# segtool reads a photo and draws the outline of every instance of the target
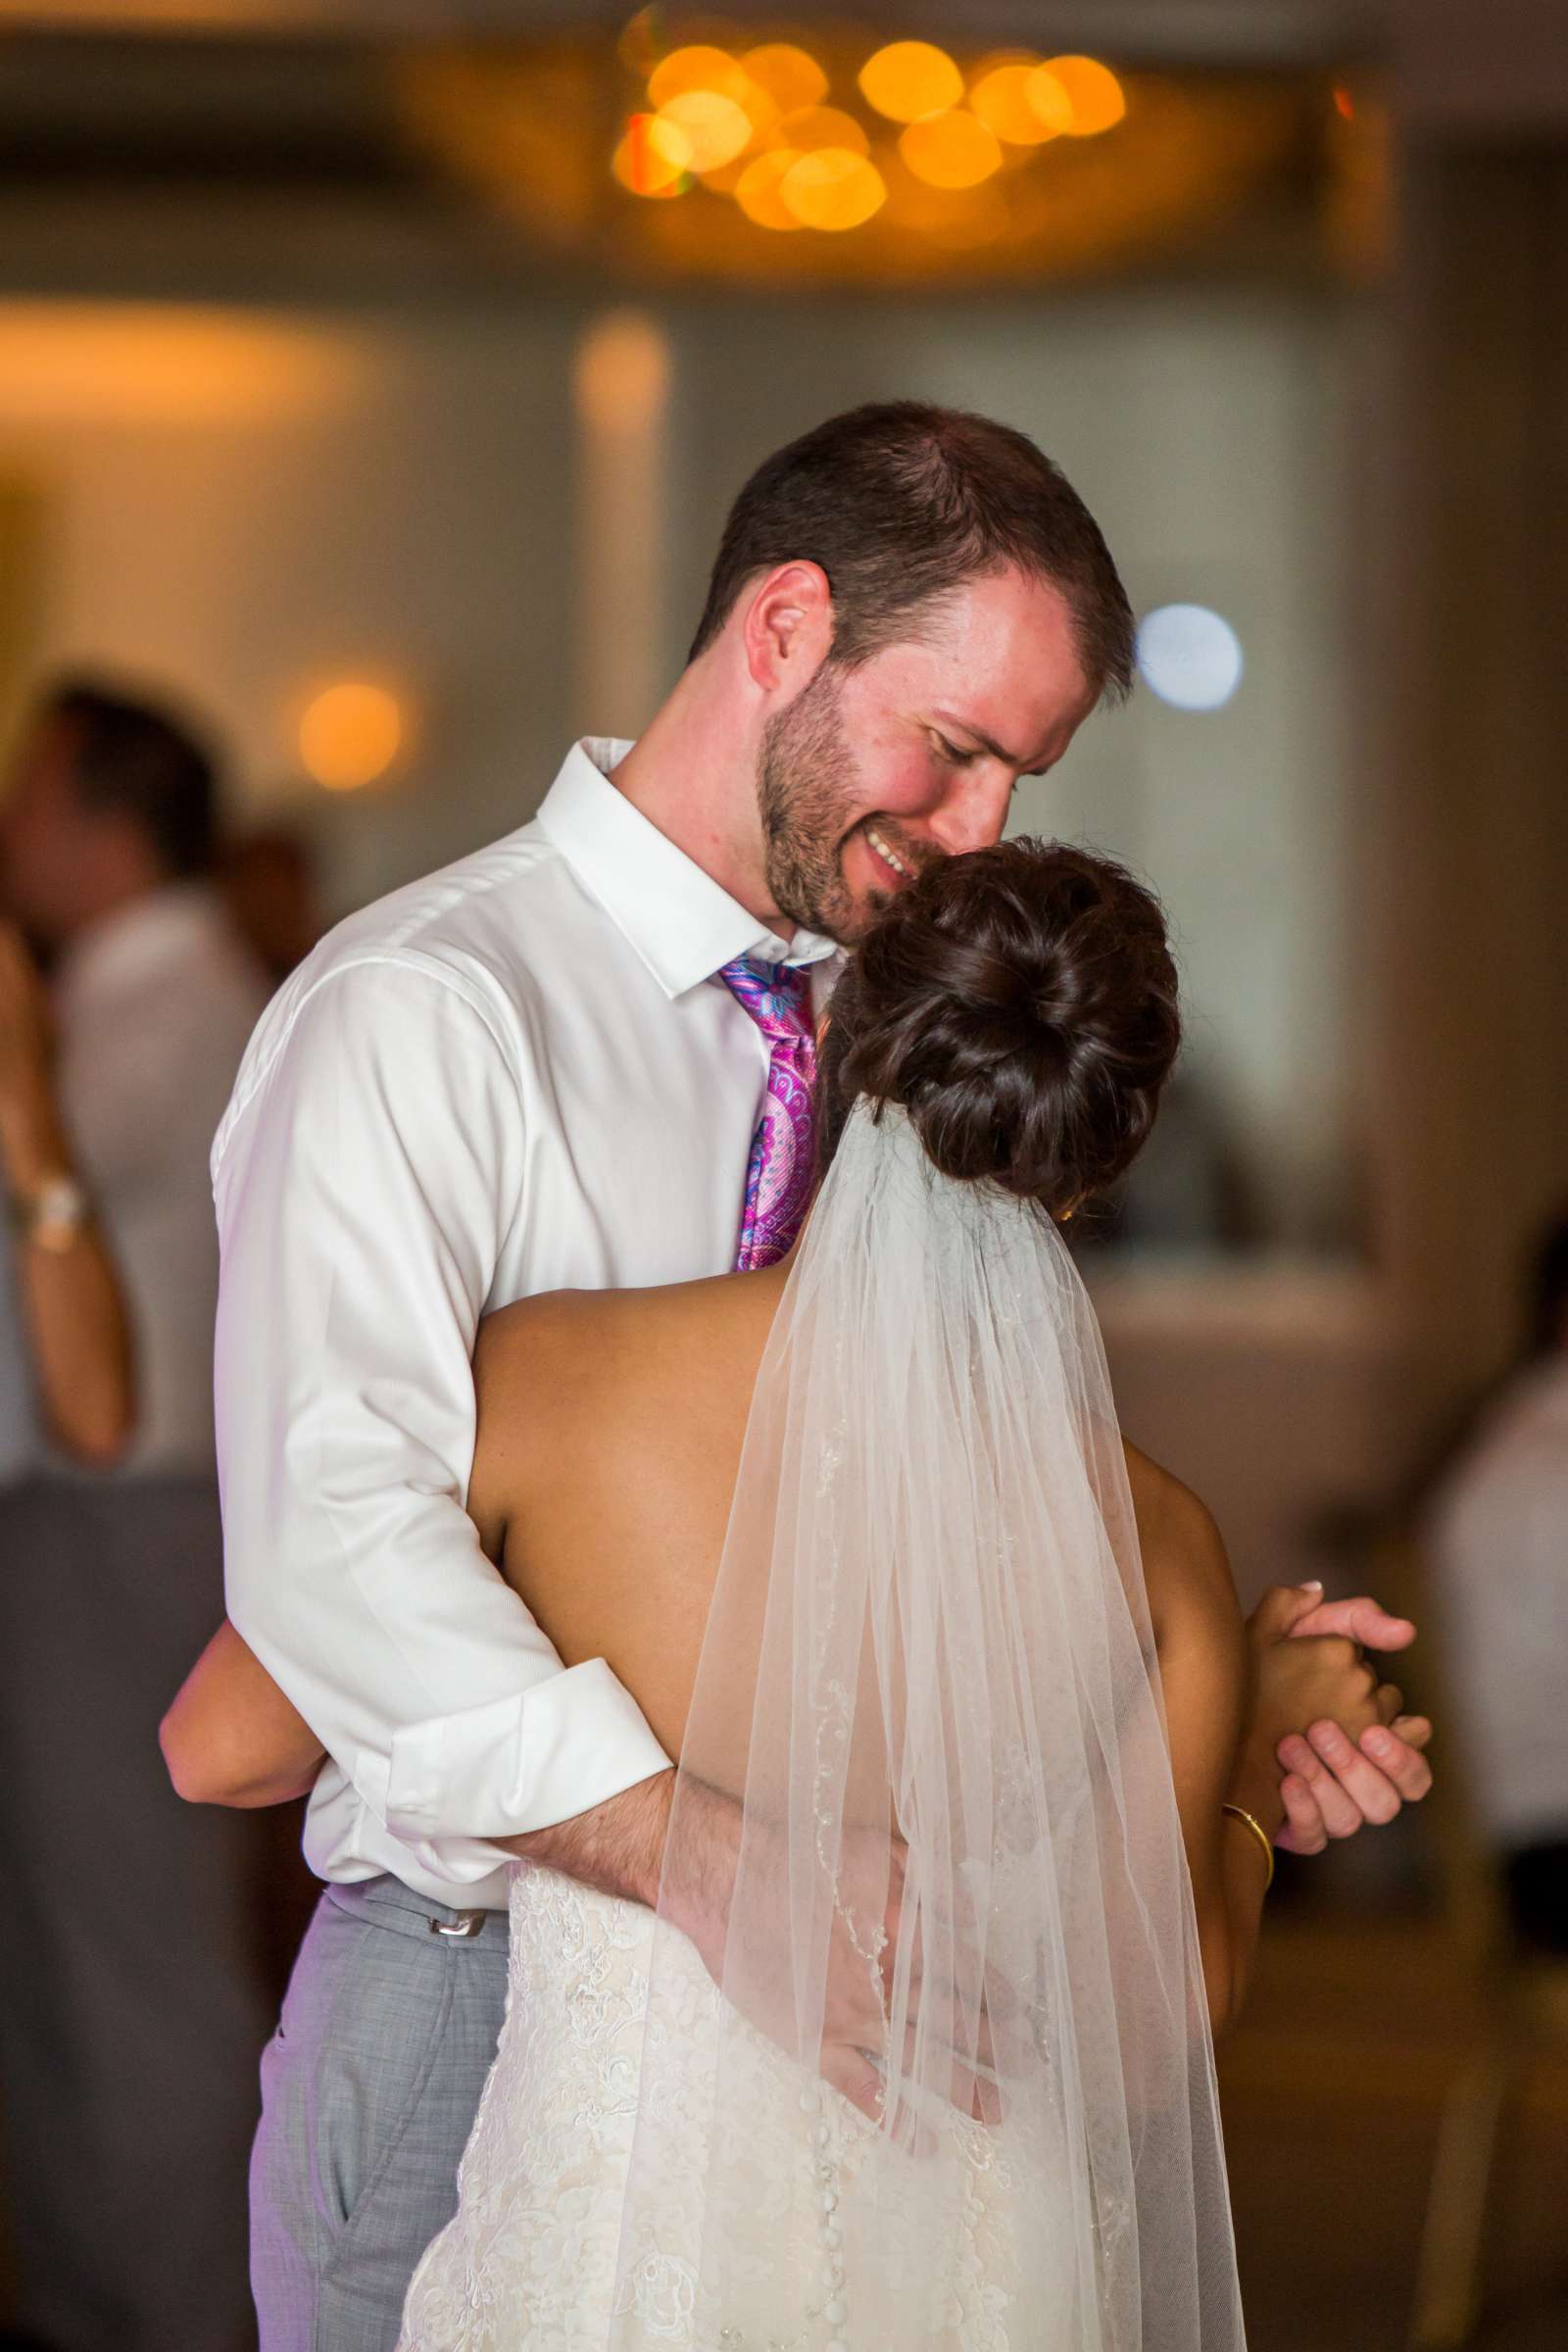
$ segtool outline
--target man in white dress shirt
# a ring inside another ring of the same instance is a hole
[[[924,860],[996,841],[1017,777],[1051,767],[1101,697],[1130,684],[1133,619],[1103,540],[1077,496],[1025,437],[977,417],[903,403],[836,417],[764,463],[731,511],[689,665],[636,745],[589,740],[571,750],[533,823],[339,926],[278,995],[252,1043],[213,1155],[223,1262],[217,1367],[230,1617],[328,1749],[308,1816],[307,1854],[327,1885],[264,2068],[264,2119],[253,2171],[253,2268],[265,2352],[390,2352],[412,2266],[455,2207],[455,2173],[494,2046],[504,1998],[507,1861],[536,1857],[611,1892],[655,1899],[672,1772],[634,1702],[600,1660],[568,1669],[486,1559],[463,1508],[475,1435],[471,1347],[484,1311],[550,1288],[646,1285],[719,1273],[733,1265],[747,1170],[769,1067],[763,1036],[719,975],[737,957],[820,966]],[[692,1886],[687,1920],[699,1946],[719,1900]],[[730,1860],[715,1823],[714,1890]]]
[[[32,1114],[9,1153],[21,1248],[48,1259],[23,1268],[41,1297],[41,1278],[77,1285],[37,1330],[85,1390],[111,1302],[90,1294],[98,1221],[123,1283],[136,1375],[136,1414],[92,1473],[68,1456],[69,1423],[52,1413],[61,1442],[32,1476],[0,1494],[0,1847],[6,1855],[7,1901],[0,1909],[0,2054],[11,2220],[22,2318],[41,2342],[84,2352],[236,2352],[248,2329],[243,2206],[246,2153],[255,2121],[253,2061],[268,2033],[266,1986],[257,1956],[253,1824],[182,1808],[167,1787],[156,1748],[156,1725],[221,1589],[210,1373],[218,1268],[208,1190],[207,1151],[266,991],[207,881],[216,816],[212,764],[183,726],[145,705],[83,683],[49,696],[25,735],[0,819],[7,901],[52,957],[59,1121]]]

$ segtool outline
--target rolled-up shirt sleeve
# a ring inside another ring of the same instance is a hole
[[[372,1812],[446,1876],[471,1883],[497,1867],[496,1840],[575,1817],[667,1765],[637,1704],[601,1660],[569,1668],[489,1561],[464,1509],[475,1437],[472,1346],[507,1231],[528,1213],[523,1096],[511,1052],[477,983],[403,952],[328,971],[272,1036],[264,1022],[215,1148],[215,1190],[221,1252],[216,1362],[216,1402],[229,1615]]]

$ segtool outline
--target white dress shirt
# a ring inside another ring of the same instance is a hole
[[[208,1168],[211,1140],[269,989],[212,887],[188,881],[153,890],[77,935],[61,958],[52,990],[59,1030],[58,1090],[67,1129],[122,1276],[132,1327],[137,1392],[136,1429],[118,1475],[214,1473],[212,1353],[219,1272]]]
[[[1504,1851],[1568,1836],[1568,1358],[1558,1357],[1520,1378],[1492,1412],[1476,1444],[1443,1485],[1431,1516],[1429,1536],[1439,1587],[1452,1690],[1480,1820]]]
[[[804,933],[787,949],[641,815],[607,778],[630,745],[596,741],[575,746],[533,823],[340,924],[281,990],[254,1037],[213,1151],[222,1258],[216,1387],[230,1616],[329,1751],[310,1805],[305,1851],[318,1875],[346,1881],[390,1871],[416,1890],[467,1906],[504,1906],[507,1875],[492,1840],[573,1818],[666,1766],[637,1705],[600,1659],[568,1668],[484,1555],[464,1507],[475,1437],[472,1345],[483,1312],[551,1289],[652,1285],[715,1274],[733,1265],[750,1149],[765,1088],[768,1050],[751,1018],[713,974],[738,955],[819,963],[832,947]]]

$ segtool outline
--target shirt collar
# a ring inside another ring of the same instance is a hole
[[[786,946],[635,808],[610,779],[610,771],[633,748],[628,740],[584,738],[572,747],[538,813],[538,825],[565,859],[584,888],[608,914],[671,1000],[712,977],[722,966],[740,956],[798,965],[814,964],[837,953],[833,942],[801,929]]]

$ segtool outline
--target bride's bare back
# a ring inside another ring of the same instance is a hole
[[[759,1364],[786,1278],[780,1269],[641,1291],[559,1294],[519,1301],[484,1320],[475,1356],[479,1423],[467,1504],[484,1545],[569,1665],[601,1655],[636,1697],[667,1752],[677,1752],[689,1706]]]
[[[517,1301],[482,1323],[475,1359],[479,1424],[467,1506],[485,1547],[569,1665],[602,1656],[636,1697],[668,1754],[676,1755],[687,1717],[758,1370],[787,1275],[782,1268],[650,1290],[557,1294]],[[1200,1586],[1228,1577],[1203,1507],[1170,1475],[1129,1445],[1126,1450],[1155,1634],[1162,1659]]]

